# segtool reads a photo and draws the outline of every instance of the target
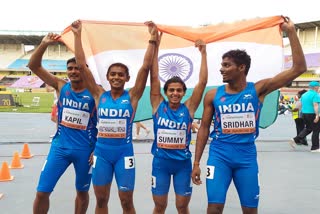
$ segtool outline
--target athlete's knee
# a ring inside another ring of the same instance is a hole
[[[126,196],[123,196],[123,194],[120,198],[121,205],[124,211],[128,211],[128,212],[133,209],[134,209],[133,200],[133,199],[130,195]]]
[[[89,201],[89,195],[87,191],[79,192],[78,190],[77,195],[77,200],[79,200],[79,202],[84,203],[90,202]]]
[[[224,205],[225,204],[209,204],[207,210],[207,214],[221,214],[223,213]]]
[[[52,193],[42,192],[37,192],[36,195],[36,200],[40,201],[44,201],[49,200],[50,194]]]
[[[188,214],[189,212],[189,210],[188,205],[178,205],[177,203],[176,207],[179,214]]]
[[[98,209],[99,208],[107,207],[108,202],[108,198],[105,196],[96,196],[96,201]]]
[[[167,205],[167,201],[159,200],[154,200],[154,205],[155,205],[154,209],[154,213],[165,213],[165,212]]]

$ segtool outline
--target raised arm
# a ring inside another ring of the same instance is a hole
[[[144,56],[143,63],[141,67],[138,72],[135,83],[134,87],[130,89],[129,93],[131,98],[131,100],[133,107],[137,106],[138,102],[142,95],[144,91],[146,84],[149,72],[154,54],[157,38],[158,33],[157,26],[152,22],[150,21],[145,23],[148,26],[148,30],[150,34],[150,39],[148,43],[147,49]]]
[[[199,129],[197,135],[195,154],[193,167],[192,176],[192,180],[194,184],[199,185],[202,183],[202,182],[200,178],[200,173],[201,173],[199,165],[200,165],[200,161],[209,136],[210,128],[214,113],[214,108],[212,104],[212,100],[214,99],[216,93],[216,89],[214,89],[207,92],[204,98],[204,109],[201,121],[201,124]]]
[[[293,63],[291,68],[280,73],[272,78],[262,80],[256,83],[256,89],[258,93],[260,101],[263,101],[265,96],[275,90],[285,86],[286,85],[305,72],[307,69],[306,63],[303,51],[296,32],[294,23],[287,17],[284,17],[284,21],[281,26],[281,28],[288,36],[290,43]]]
[[[161,93],[161,86],[159,78],[159,68],[158,61],[159,47],[161,42],[162,34],[161,32],[157,40],[154,56],[152,62],[150,74],[150,83],[151,87],[150,92],[150,99],[152,107],[152,113],[155,113],[159,105],[164,99]]]
[[[36,48],[31,57],[29,61],[28,66],[31,70],[34,73],[42,80],[47,84],[51,86],[56,90],[59,95],[60,92],[60,88],[67,82],[57,77],[56,77],[43,67],[41,62],[44,54],[46,50],[49,45],[57,42],[60,37],[60,35],[52,33],[48,33],[42,40],[38,47]]]
[[[193,117],[195,112],[197,109],[201,101],[204,90],[205,90],[208,78],[208,72],[207,59],[206,44],[201,40],[196,40],[195,45],[199,50],[201,54],[201,63],[199,75],[199,80],[193,91],[192,95],[191,96],[185,103],[187,106],[189,110],[191,116]]]
[[[83,80],[87,89],[88,89],[94,98],[96,103],[96,105],[98,105],[100,96],[104,91],[104,89],[98,85],[97,85],[93,76],[90,69],[88,67],[86,63],[85,55],[83,49],[81,35],[82,28],[82,24],[80,20],[79,20],[72,22],[71,28],[74,35],[74,44],[76,61]]]

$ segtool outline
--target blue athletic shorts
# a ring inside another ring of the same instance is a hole
[[[38,192],[52,192],[55,186],[59,179],[69,166],[71,164],[75,165],[74,166],[76,177],[76,187],[77,191],[88,191],[90,187],[91,179],[91,167],[88,161],[90,157],[92,151],[78,150],[71,149],[61,148],[55,146],[51,146],[47,159],[44,164],[41,173],[37,189]]]
[[[255,143],[239,144],[241,143],[230,143],[212,142],[210,148],[209,157],[207,163],[206,180],[206,184],[208,203],[225,203],[227,191],[232,180],[233,180],[239,196],[240,200],[242,206],[247,207],[254,208],[258,207],[260,190],[259,185],[257,155]]]
[[[174,189],[176,194],[184,196],[190,196],[192,193],[192,189],[191,176],[192,168],[191,159],[183,160],[166,159],[155,157],[154,156],[152,166],[152,193],[155,195],[164,195],[168,194],[171,180],[171,176],[173,176],[173,183]]]
[[[131,144],[124,145],[118,146],[108,146],[97,143],[94,153],[93,173],[92,178],[93,185],[98,186],[103,186],[111,183],[113,178],[114,173],[117,184],[119,191],[130,191],[134,190],[135,180],[135,161],[133,151],[133,145]]]

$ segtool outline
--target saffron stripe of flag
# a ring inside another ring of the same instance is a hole
[[[273,17],[260,18],[230,23],[225,23],[195,28],[186,26],[176,26],[158,25],[159,30],[164,33],[162,39],[159,54],[159,76],[162,86],[167,79],[173,76],[180,76],[185,82],[188,88],[185,99],[191,95],[193,88],[198,80],[201,58],[199,51],[194,46],[194,40],[201,39],[207,42],[207,51],[209,74],[207,90],[222,84],[222,78],[219,71],[223,53],[227,52],[231,49],[245,49],[251,57],[252,61],[251,67],[248,75],[247,80],[255,82],[261,79],[271,77],[282,71],[283,63],[282,35],[279,27],[283,20],[282,16],[271,16]],[[128,66],[131,78],[125,87],[129,88],[132,87],[135,81],[137,73],[142,64],[145,51],[150,37],[147,27],[142,23],[132,23],[82,20],[82,40],[87,62],[98,84],[102,84],[106,90],[111,89],[106,79],[106,72],[110,64],[117,62],[122,62]],[[260,126],[264,128],[272,124],[276,118],[279,92],[275,92],[266,97],[262,111]],[[147,87],[140,101],[136,114],[135,121],[145,120],[151,118],[151,107],[149,98],[150,84],[151,83],[147,82]],[[74,51],[73,42],[73,34],[69,26],[61,33],[61,39],[70,50]],[[201,118],[203,108],[202,103],[195,115],[196,118]]]

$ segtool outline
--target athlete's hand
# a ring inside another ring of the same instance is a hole
[[[202,182],[200,178],[201,171],[199,165],[195,165],[193,166],[192,175],[191,173],[192,180],[194,184],[198,185],[202,184]]]
[[[58,38],[59,40],[61,36],[58,34],[50,32],[51,33],[49,33],[45,36],[43,37],[42,42],[43,43],[47,44],[48,45],[58,41]]]
[[[90,156],[88,161],[90,165],[93,165],[93,156],[94,152],[92,152]]]

